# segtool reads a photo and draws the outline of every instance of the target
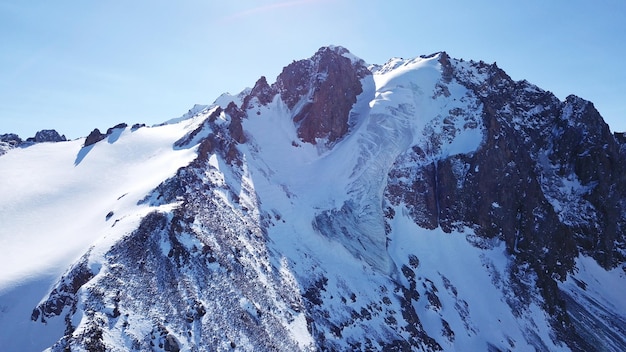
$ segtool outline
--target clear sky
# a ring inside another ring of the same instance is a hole
[[[226,1],[192,0],[118,0],[96,1],[0,0],[0,133],[15,132],[25,139],[39,130],[53,128],[70,138],[85,136],[96,127],[104,130],[120,122],[155,124],[182,115],[195,103],[210,104],[223,92],[237,93],[264,75],[273,83],[284,66],[295,60],[310,57],[321,45],[342,45],[369,63],[383,63],[394,56],[407,58],[446,50],[452,57],[495,62],[515,80],[524,79],[553,92],[561,99],[572,93],[593,102],[613,131],[626,131],[626,0],[548,0],[509,1],[493,0],[454,1],[294,0],[278,1],[248,0]]]

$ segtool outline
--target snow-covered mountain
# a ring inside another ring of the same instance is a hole
[[[525,81],[514,81],[494,64],[453,59],[444,52],[407,60],[395,58],[382,65],[368,65],[341,47],[324,47],[308,59],[292,62],[270,86],[264,76],[238,95],[223,94],[212,106],[197,105],[186,114],[156,127],[121,124],[74,141],[33,140],[26,145],[14,134],[0,137],[0,245],[0,350],[178,351],[357,350],[494,351],[521,350],[626,351],[626,137],[611,133],[592,103],[571,95],[564,101]]]

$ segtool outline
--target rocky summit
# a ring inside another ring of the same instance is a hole
[[[237,95],[224,94],[212,105],[198,105],[181,117],[156,126],[118,124],[104,134],[96,129],[88,137],[62,143],[43,143],[34,148],[7,148],[1,159],[0,239],[13,254],[0,263],[9,269],[0,276],[0,345],[2,350],[177,351],[369,351],[374,350],[423,351],[626,351],[626,140],[621,133],[612,133],[592,103],[572,95],[564,100],[526,81],[514,81],[497,64],[456,59],[444,52],[408,59],[394,58],[381,65],[368,65],[343,47],[321,47],[312,57],[288,64],[271,85],[264,77]],[[6,134],[0,140],[9,147],[21,143],[19,137]],[[32,175],[24,179],[16,165],[30,168]]]

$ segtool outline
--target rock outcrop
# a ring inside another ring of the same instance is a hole
[[[0,155],[4,154],[11,149],[18,147],[27,147],[37,143],[54,142],[60,142],[67,141],[65,135],[60,135],[56,130],[52,129],[48,129],[44,130],[37,131],[34,137],[30,137],[23,141],[17,134],[12,133],[4,134],[0,135]]]
[[[318,140],[331,145],[346,135],[350,127],[350,112],[357,100],[357,96],[363,92],[361,80],[371,74],[365,63],[351,55],[347,49],[340,47],[323,47],[310,58],[293,62],[284,68],[274,84],[269,85],[265,76],[261,77],[243,96],[240,105],[234,101],[230,102],[224,110],[232,118],[230,128],[239,144],[246,139],[240,127],[242,119],[252,114],[259,114],[258,107],[270,104],[278,94],[291,113],[291,117],[297,129],[298,137],[304,142],[317,144]]]
[[[84,147],[86,147],[94,144],[106,138],[106,134],[102,134],[98,128],[95,128],[86,138],[84,145]]]
[[[347,56],[349,52],[345,49],[340,47],[326,47],[321,49],[310,59],[297,61],[285,67],[277,79],[275,86],[286,106],[294,112],[292,117],[298,128],[298,135],[303,141],[315,144],[317,139],[327,139],[329,143],[333,143],[345,135],[349,128],[349,113],[356,101],[357,96],[363,91],[360,80],[371,74],[362,60],[354,60]]]
[[[61,142],[67,140],[65,135],[60,135],[57,131],[53,129],[43,130],[37,132],[34,137],[27,138],[27,142],[39,143],[48,142]]]
[[[268,84],[265,76],[262,76],[255,84],[249,94],[244,97],[241,109],[243,110],[247,110],[253,107],[253,99],[256,99],[257,103],[263,106],[269,104],[273,100],[277,93],[276,89]]]
[[[125,123],[120,123],[112,127],[108,128],[106,134],[101,133],[99,129],[95,128],[86,138],[84,143],[84,147],[86,147],[94,144],[105,139],[113,134],[118,130],[123,130],[129,126]],[[141,125],[134,125],[132,129],[137,129],[141,127]]]
[[[129,126],[125,123],[120,123],[116,125],[107,129],[107,133],[106,134],[107,136],[110,135],[116,131],[114,130],[122,130],[128,127]]]
[[[23,143],[23,141],[17,134],[11,133],[6,133],[8,134],[4,134],[0,135],[0,155],[4,154],[11,149],[12,149],[18,146]]]

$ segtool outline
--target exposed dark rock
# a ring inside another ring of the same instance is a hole
[[[0,142],[4,142],[12,147],[16,147],[20,145],[23,141],[17,134],[11,133],[7,133],[9,134],[4,134],[0,135]]]
[[[453,77],[453,68],[450,59],[449,55],[445,52],[441,52],[439,58],[439,63],[441,64],[442,72],[442,81],[445,83],[450,83]]]
[[[94,144],[106,138],[106,135],[101,133],[98,128],[95,128],[87,137],[84,143],[84,147],[86,147]]]
[[[0,135],[0,156],[4,154],[11,149],[15,148],[21,145],[23,143],[22,139],[16,134],[10,133],[8,134],[4,134]]]
[[[276,95],[277,93],[276,89],[268,84],[264,75],[256,83],[249,94],[244,98],[243,103],[241,109],[245,111],[253,106],[251,106],[252,99],[256,98],[259,104],[264,106],[270,103]]]
[[[615,245],[625,243],[624,232],[626,225],[624,214],[626,207],[622,201],[626,195],[626,165],[620,152],[621,148],[593,104],[575,96],[569,96],[565,102],[562,116],[553,129],[553,153],[549,156],[552,163],[559,166],[559,173],[564,176],[574,175],[588,191],[580,196],[592,205],[592,209],[577,215],[589,220],[586,224],[578,222],[571,231],[576,238],[579,246],[585,254],[592,256],[605,268],[611,268],[626,259]]]
[[[321,291],[325,291],[328,280],[324,277],[317,280],[314,284],[309,287],[303,295],[307,302],[313,305],[320,306],[323,302],[321,295]]]
[[[216,121],[216,120],[223,111],[223,109],[219,106],[209,115],[208,122],[212,123]]]
[[[131,130],[132,131],[134,131],[139,130],[137,129],[147,126],[144,123],[136,123],[132,125]]]
[[[242,119],[246,116],[245,112],[238,108],[234,102],[230,102],[225,111],[231,118],[229,126],[229,131],[232,138],[236,141],[241,144],[246,142],[246,137],[245,137],[242,125]]]
[[[44,142],[61,142],[67,140],[65,136],[60,134],[55,130],[51,129],[52,130],[42,130],[37,132],[34,137],[27,138],[27,142],[41,143]]]
[[[165,350],[163,351],[174,352],[178,352],[180,351],[180,347],[176,337],[170,334],[167,334],[164,339],[165,340],[163,349]]]
[[[294,111],[293,119],[298,128],[298,135],[303,141],[315,144],[317,138],[326,139],[331,143],[341,138],[347,133],[349,126],[349,113],[362,89],[360,80],[371,73],[362,61],[354,62],[343,54],[349,53],[346,49],[338,47],[330,48],[326,47],[320,49],[312,58],[295,62],[285,67],[278,77],[275,85],[286,105]]]
[[[93,278],[94,274],[87,266],[86,258],[88,257],[88,253],[71,270],[53,289],[49,295],[48,299],[35,308],[32,313],[31,318],[34,321],[39,320],[44,323],[48,318],[60,315],[65,307],[69,307],[75,310],[75,305],[77,301],[76,293],[84,284]]]
[[[584,248],[599,244],[600,248],[588,248],[591,255],[603,253],[599,259],[606,268],[612,266],[614,253],[612,245],[616,239],[616,229],[622,222],[615,194],[624,194],[624,173],[616,162],[619,158],[619,149],[606,126],[591,105],[570,97],[562,105],[551,93],[543,93],[533,96],[524,92],[524,86],[516,87],[514,82],[494,65],[485,69],[491,73],[488,86],[474,87],[483,97],[483,122],[486,133],[485,142],[475,154],[454,156],[425,164],[415,172],[413,184],[408,189],[390,181],[388,192],[393,200],[398,193],[409,204],[417,223],[428,228],[440,226],[447,231],[458,229],[458,223],[470,226],[477,225],[486,237],[501,237],[511,253],[526,252],[535,253],[545,246],[559,253],[559,259],[568,263],[559,268],[551,267],[551,271],[557,271],[561,277],[573,266],[572,260],[577,254],[577,244]],[[583,185],[594,185],[593,189],[587,199],[597,209],[596,216],[602,216],[599,221],[584,231],[586,235],[573,236],[581,230],[580,225],[569,228],[562,224],[551,203],[545,198],[541,181],[552,176],[538,164],[539,146],[553,145],[553,149],[545,150],[554,164],[560,163],[558,173],[565,178],[570,171],[575,173]],[[544,128],[519,130],[501,112],[505,106],[512,106],[513,111],[523,109],[520,99],[527,105],[545,107],[536,119],[544,124]],[[416,162],[424,158],[424,151],[416,148],[407,157]],[[462,180],[454,173],[460,166],[466,170]],[[572,110],[577,112],[564,120],[561,111]],[[400,176],[402,171],[392,169],[391,178]],[[580,120],[586,122],[575,125],[571,122]]]
[[[85,141],[84,146],[85,147],[92,145],[104,139],[108,136],[112,135],[116,130],[128,128],[126,123],[120,123],[112,127],[108,128],[106,134],[101,133],[98,128],[94,129],[87,137]],[[113,142],[110,139],[109,142]],[[137,127],[138,128],[141,126]]]
[[[226,109],[223,110],[218,106],[201,125],[193,131],[174,143],[174,146],[178,148],[188,148],[200,144],[198,148],[198,156],[192,163],[193,166],[204,165],[212,153],[217,153],[223,157],[225,161],[231,164],[241,164],[240,153],[235,146],[246,142],[246,137],[242,125],[242,121],[246,116],[245,112],[238,108],[234,102],[230,102]],[[227,126],[216,122],[218,116],[223,113],[228,114],[230,121]]]
[[[125,123],[120,123],[108,129],[106,135],[110,135],[117,129],[123,129],[127,128],[128,125]]]
[[[194,130],[175,142],[174,146],[178,148],[187,148],[191,147],[197,143],[201,142],[201,137],[207,130],[211,129],[218,116],[225,110],[218,106],[201,125]],[[202,147],[201,145],[199,152],[201,154],[201,158],[204,159],[209,156],[205,152],[212,152],[212,148],[208,148],[211,150],[207,150],[206,146]],[[207,138],[214,136],[212,133],[202,141],[203,144]],[[214,142],[209,142],[207,143],[211,144]]]
[[[442,326],[442,335],[447,337],[450,342],[453,342],[455,338],[455,334],[453,330],[451,328],[448,322],[444,319],[441,320]]]

